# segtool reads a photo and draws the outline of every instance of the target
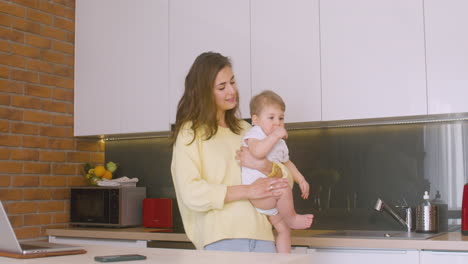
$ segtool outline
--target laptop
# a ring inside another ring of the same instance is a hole
[[[19,243],[1,201],[0,202],[0,256],[14,257],[19,258],[38,257],[57,255],[80,254],[87,252],[82,247],[78,246],[51,243],[43,241],[31,241]]]

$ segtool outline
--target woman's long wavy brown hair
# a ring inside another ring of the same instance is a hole
[[[187,122],[191,122],[191,128],[195,136],[189,144],[195,140],[199,128],[203,128],[204,140],[208,140],[217,133],[218,128],[217,113],[217,109],[214,97],[214,87],[217,74],[225,67],[232,67],[231,61],[226,57],[218,53],[210,52],[206,52],[201,54],[196,58],[185,79],[185,90],[178,104],[176,118],[176,122],[171,137],[172,145],[176,142],[178,134],[182,126]],[[232,132],[239,134],[241,129],[239,114],[239,97],[237,94],[237,104],[235,108],[226,111],[225,116],[225,120],[226,124]]]

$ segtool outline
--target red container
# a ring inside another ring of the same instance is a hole
[[[462,235],[468,235],[468,184],[466,184],[465,183],[463,192],[462,209],[462,216],[461,220],[462,222],[461,229]]]
[[[143,200],[143,227],[150,227],[169,228],[173,226],[172,209],[172,199],[166,198],[147,198]]]

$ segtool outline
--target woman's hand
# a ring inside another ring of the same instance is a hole
[[[281,178],[280,179],[276,178],[260,178],[248,186],[249,187],[247,195],[248,199],[260,199],[268,197],[277,196],[281,195],[281,190],[289,187],[287,179]]]
[[[280,177],[274,178],[261,178],[249,185],[236,185],[228,186],[225,199],[225,203],[239,200],[250,199],[260,199],[268,197],[275,197],[280,196],[284,188],[289,188],[288,180]],[[265,159],[258,159],[254,157],[246,147],[242,147],[239,151],[236,152],[236,159],[239,163],[242,166],[258,170],[267,176],[271,172],[273,163]],[[276,173],[280,176],[282,175],[281,169]]]
[[[251,199],[260,199],[268,197],[275,197],[280,196],[284,188],[289,188],[289,185],[287,179],[279,178],[261,178],[249,185],[235,185],[227,186],[227,190],[225,198],[225,204],[233,201]]]

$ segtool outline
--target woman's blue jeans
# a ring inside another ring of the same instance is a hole
[[[204,249],[210,251],[228,251],[249,252],[276,253],[276,249],[275,245],[273,241],[269,241],[249,239],[225,239],[210,244],[205,246]]]

